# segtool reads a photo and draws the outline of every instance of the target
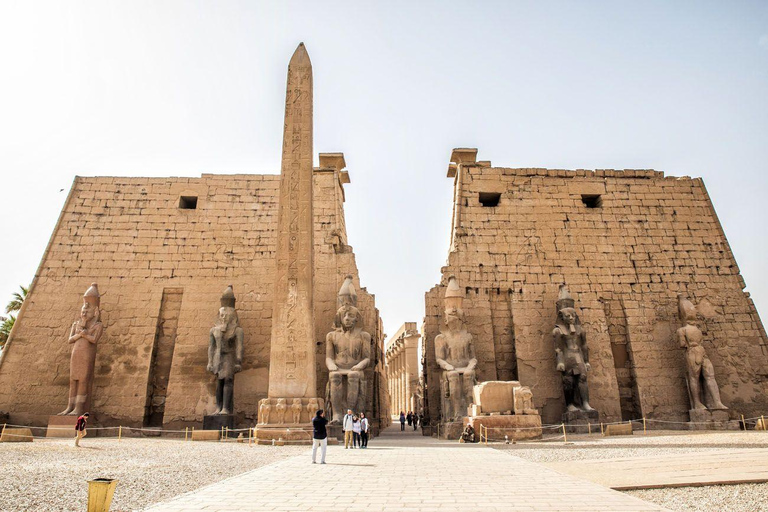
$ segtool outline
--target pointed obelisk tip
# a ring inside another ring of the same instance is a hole
[[[310,59],[305,46],[302,41],[298,46],[293,55],[291,59],[290,65],[307,64],[311,65]]]

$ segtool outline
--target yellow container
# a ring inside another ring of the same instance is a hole
[[[87,512],[108,512],[110,508],[113,496],[118,480],[114,479],[98,478],[97,479],[88,481],[88,497]]]

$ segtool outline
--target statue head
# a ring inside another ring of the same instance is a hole
[[[222,295],[220,301],[221,306],[219,310],[217,320],[215,325],[219,328],[219,331],[226,333],[226,337],[229,338],[233,336],[235,330],[238,326],[238,317],[235,308],[235,298],[232,285],[228,285],[228,286]]]
[[[353,279],[351,275],[347,275],[339,291],[337,301],[339,306],[335,318],[335,326],[346,332],[356,328],[360,320],[360,311],[356,308],[357,302],[357,295],[352,281]]]
[[[693,323],[696,319],[697,315],[696,308],[692,302],[686,298],[683,294],[678,294],[678,312],[680,321],[683,325]]]
[[[293,406],[301,406],[302,402],[301,398],[293,398],[292,403]]]
[[[83,305],[81,309],[80,316],[82,323],[87,323],[94,319],[98,322],[99,318],[100,294],[96,283],[92,283],[91,285],[85,293],[83,297]]]
[[[464,322],[464,313],[462,308],[464,295],[454,276],[450,276],[446,291],[444,298],[444,321],[449,330],[454,331],[460,330],[463,326]]]
[[[564,307],[558,311],[557,323],[563,332],[575,333],[577,332],[577,328],[581,323],[575,308],[571,307]]]

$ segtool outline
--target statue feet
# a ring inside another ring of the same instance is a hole
[[[594,410],[587,401],[582,404],[582,410],[585,411],[589,412],[590,411],[594,411]]]
[[[73,409],[74,409],[74,405],[69,405],[65,410],[57,414],[60,415],[67,415],[71,414]]]
[[[728,409],[725,405],[720,402],[715,403],[710,409],[713,410],[728,410]]]
[[[218,412],[214,414],[226,415],[230,415],[231,413],[229,409],[225,408],[223,408]]]
[[[573,404],[568,404],[567,407],[567,411],[570,412],[576,412],[580,410]]]
[[[222,413],[222,409],[223,408],[219,407],[210,415],[218,415]]]
[[[699,402],[700,403],[695,404],[693,408],[693,409],[698,410],[707,410],[707,408],[703,403]]]

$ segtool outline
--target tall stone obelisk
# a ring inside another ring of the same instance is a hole
[[[313,288],[314,269],[313,262],[313,89],[312,65],[302,42],[292,56],[288,68],[278,218],[277,248],[276,252],[277,270],[273,303],[268,394],[272,407],[279,407],[275,399],[284,399],[288,408],[295,398],[309,399],[317,396],[314,329]]]

